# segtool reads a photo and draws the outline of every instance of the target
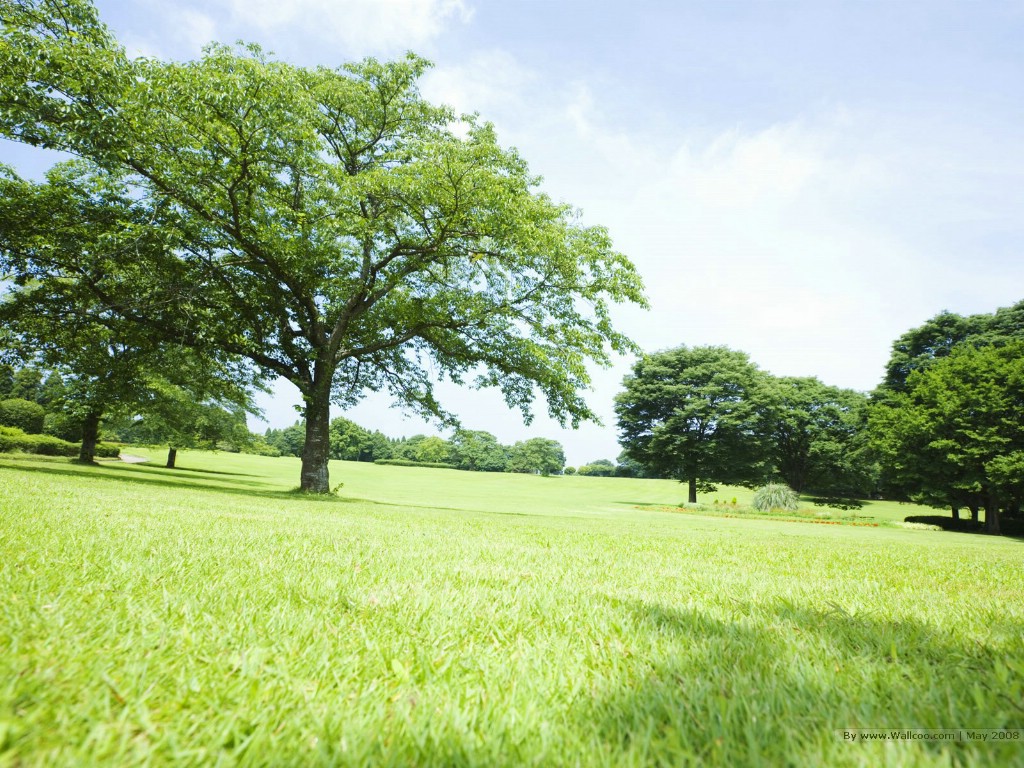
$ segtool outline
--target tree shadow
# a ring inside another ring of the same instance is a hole
[[[91,478],[143,486],[179,490],[194,490],[234,496],[254,497],[279,500],[295,500],[298,496],[297,490],[271,490],[272,483],[254,480],[239,481],[235,486],[195,481],[199,480],[174,469],[112,463],[88,465],[77,465],[73,469],[69,464],[37,465],[24,465],[14,461],[1,465],[12,471],[39,474],[44,474],[78,478]],[[360,499],[348,499],[326,494],[324,501],[349,502],[366,502]],[[321,497],[309,496],[317,501]]]
[[[847,728],[985,728],[1018,727],[1024,720],[1024,707],[1007,694],[1005,681],[999,694],[983,693],[1005,671],[1004,658],[1018,652],[1024,636],[1024,624],[1015,618],[1002,623],[999,642],[984,646],[957,642],[927,624],[911,620],[888,621],[844,611],[839,605],[822,611],[783,600],[765,607],[734,600],[735,620],[724,620],[696,608],[677,609],[640,601],[611,599],[612,606],[641,637],[651,636],[655,654],[630,658],[623,672],[597,695],[580,703],[572,718],[581,723],[594,723],[602,748],[618,762],[642,764],[813,764],[828,756],[848,754],[852,765],[871,761],[876,745],[842,745],[835,731]],[[920,744],[938,759],[940,751],[951,751],[956,763],[972,745]],[[985,745],[989,761],[997,754],[993,745]],[[1021,753],[1008,751],[993,764],[1009,764],[1004,756]],[[936,711],[946,711],[948,719],[937,721]]]
[[[955,519],[950,516],[936,515],[915,515],[905,517],[904,521],[910,523],[918,523],[936,526],[946,531],[990,536],[981,521],[975,522],[967,518]],[[1000,532],[997,536],[1019,540],[1024,540],[1024,519],[1009,517],[1000,517]]]
[[[158,462],[138,463],[129,464],[123,462],[119,464],[115,462],[106,465],[113,469],[123,469],[131,467],[131,471],[161,473],[193,473],[224,476],[259,478],[262,476],[249,473],[245,473],[180,466],[169,468]]]

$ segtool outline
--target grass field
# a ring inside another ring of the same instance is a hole
[[[1024,541],[893,527],[912,508],[876,503],[854,513],[881,526],[821,525],[671,510],[686,494],[669,481],[507,475],[332,463],[332,483],[344,482],[337,499],[317,500],[295,495],[298,461],[195,452],[179,454],[180,469],[113,463],[87,469],[59,460],[0,455],[0,766],[61,765],[936,765],[1024,765],[1022,740],[947,744],[916,741],[844,742],[838,729],[1024,729]],[[744,492],[725,488],[716,497],[745,502]]]

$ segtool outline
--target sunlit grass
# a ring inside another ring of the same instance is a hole
[[[0,765],[164,764],[187,765],[588,765],[713,764],[874,765],[1021,764],[1024,748],[1017,745],[844,744],[833,731],[842,728],[1024,727],[1024,543],[926,530],[811,525],[658,511],[681,501],[678,483],[596,478],[545,478],[333,463],[332,483],[344,482],[337,500],[296,497],[297,461],[184,452],[180,470],[112,464],[87,469],[59,460],[0,457]]]

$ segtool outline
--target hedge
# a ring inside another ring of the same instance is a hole
[[[375,464],[386,465],[416,467],[420,467],[446,469],[459,469],[456,465],[447,463],[429,462],[420,462],[404,459],[378,459],[374,461]]]
[[[23,430],[13,427],[0,427],[0,453],[17,451],[41,455],[77,457],[81,451],[78,444],[66,441],[47,435],[26,434]],[[96,456],[102,458],[118,458],[120,450],[118,446],[100,443],[96,447]]]

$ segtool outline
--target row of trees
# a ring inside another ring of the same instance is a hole
[[[637,348],[609,322],[613,304],[645,303],[640,277],[603,228],[582,225],[577,211],[547,198],[517,151],[500,146],[491,125],[423,100],[416,84],[430,64],[413,55],[386,64],[372,59],[335,68],[302,68],[272,59],[256,46],[209,45],[199,61],[181,62],[129,57],[87,0],[23,0],[2,3],[0,31],[0,137],[68,153],[79,159],[53,167],[41,184],[22,179],[9,169],[0,174],[0,282],[6,280],[0,320],[20,353],[65,370],[80,394],[85,442],[93,439],[103,415],[121,404],[147,402],[154,379],[187,392],[192,402],[233,401],[245,407],[245,395],[263,378],[284,377],[302,394],[304,430],[300,488],[329,493],[330,405],[354,405],[368,390],[388,392],[411,411],[450,423],[455,419],[434,396],[438,380],[495,388],[529,420],[538,393],[560,424],[595,418],[582,395],[591,384],[587,363],[609,364],[611,354]]]
[[[378,431],[370,431],[343,417],[337,417],[330,422],[330,458],[351,461],[399,460],[422,464],[441,464],[472,471],[536,473],[547,475],[561,473],[565,466],[564,450],[558,441],[543,438],[533,438],[510,445],[502,445],[493,434],[483,431],[458,429],[450,440],[435,436],[415,435],[408,438],[391,438]],[[301,422],[286,428],[266,430],[265,442],[283,455],[302,456],[304,432]]]
[[[946,311],[897,339],[882,384],[869,395],[824,385],[815,378],[777,378],[759,369],[745,353],[722,347],[679,348],[644,356],[636,364],[615,404],[624,455],[656,476],[676,478],[688,484],[690,501],[717,482],[752,485],[780,479],[795,490],[840,500],[878,495],[912,500],[950,509],[955,519],[967,507],[975,523],[984,507],[986,530],[998,533],[1001,514],[1019,514],[1024,493],[1024,302],[991,313],[964,317]]]
[[[874,490],[877,471],[860,426],[866,422],[867,397],[856,391],[827,386],[815,378],[774,377],[756,367],[746,353],[718,346],[689,348],[683,347],[641,357],[624,383],[626,389],[617,397],[616,410],[624,455],[658,477],[672,477],[688,484],[688,501],[695,503],[698,491],[713,492],[715,483],[759,485],[773,477],[780,478],[796,491],[836,498],[862,498]]]
[[[104,411],[103,437],[118,442],[168,446],[167,467],[174,467],[178,448],[218,448],[234,451],[272,453],[260,436],[249,433],[245,408],[223,400],[202,401],[194,399],[195,388],[187,389],[169,384],[163,377],[148,379],[144,387],[145,399],[123,400]],[[17,427],[29,434],[45,434],[71,442],[82,442],[84,449],[95,451],[99,427],[93,440],[83,440],[90,403],[88,397],[83,398],[81,382],[73,375],[66,378],[57,370],[46,370],[33,365],[16,366],[9,363],[0,363],[0,425]],[[93,454],[83,455],[80,450],[79,461],[92,461]]]
[[[992,313],[963,316],[946,311],[896,340],[884,382],[873,395],[873,407],[870,414],[870,432],[883,469],[883,487],[890,493],[949,509],[955,519],[965,507],[977,523],[980,509],[985,509],[985,530],[998,534],[1002,515],[1019,515],[1024,497],[1024,301]]]

